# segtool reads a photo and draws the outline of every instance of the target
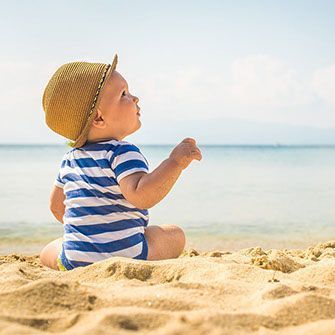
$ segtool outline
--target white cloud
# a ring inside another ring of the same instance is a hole
[[[335,64],[330,66],[316,71],[314,74],[312,81],[312,86],[319,97],[322,100],[327,104],[328,104],[332,107],[335,107]]]
[[[15,141],[19,140],[23,142],[27,141],[28,143],[32,141],[39,142],[48,142],[50,138],[55,137],[52,131],[47,128],[44,119],[44,114],[42,106],[42,97],[44,89],[50,77],[55,69],[55,64],[36,63],[29,61],[24,61],[16,62],[11,61],[7,62],[0,62],[0,96],[1,102],[0,113],[7,116],[7,121],[0,124],[0,142],[3,141],[7,142],[11,140]]]
[[[163,109],[171,118],[193,119],[198,118],[220,117],[239,118],[253,120],[274,122],[278,121],[285,122],[285,119],[292,118],[291,109],[303,108],[313,102],[315,98],[306,82],[299,77],[298,73],[278,60],[267,55],[254,55],[235,60],[228,68],[220,67],[216,68],[203,66],[189,66],[185,68],[179,68],[173,71],[151,74],[145,78],[140,79],[132,86],[141,88],[139,92],[142,102],[155,114]]]
[[[165,74],[154,74],[138,81],[138,86],[142,88],[141,92],[145,97],[153,102],[177,103],[189,100],[195,103],[208,104],[216,103],[228,105],[236,104],[242,106],[260,106],[268,108],[304,105],[312,102],[314,98],[307,84],[301,79],[295,71],[279,61],[266,55],[258,55],[242,58],[234,61],[229,70],[218,69],[214,72],[207,71],[205,67],[189,67],[177,70],[173,73]],[[219,107],[215,113],[218,113]]]
[[[284,107],[302,105],[312,102],[313,98],[309,91],[307,85],[299,78],[298,73],[278,60],[267,55],[255,55],[236,60],[232,65],[232,84],[227,87],[227,92],[232,102],[242,105],[271,108],[276,107]]]
[[[37,64],[30,61],[23,61],[19,62],[0,62],[0,71],[1,75],[0,84],[0,97],[2,101],[1,109],[11,110],[17,107],[21,108],[25,106],[27,110],[31,110],[31,107],[41,106],[41,99],[44,88],[53,72],[54,64]]]
[[[144,78],[131,78],[132,87],[139,88],[140,104],[144,104],[143,115],[148,109],[152,114],[147,117],[157,117],[162,114],[173,119],[204,119],[222,117],[239,119],[260,122],[285,123],[296,125],[331,127],[335,126],[335,114],[328,105],[334,103],[335,67],[319,70],[315,73],[299,73],[288,65],[269,55],[251,55],[236,60],[227,68],[220,67],[216,68],[203,66],[195,66],[191,64],[185,68],[179,68],[168,72],[150,73]],[[314,77],[314,85],[310,84]]]
[[[148,101],[151,103],[175,105],[184,104],[189,105],[193,105],[201,103],[206,103],[218,97],[218,94],[223,84],[219,73],[214,74],[205,71],[205,69],[196,67],[190,65],[186,68],[179,68],[167,73],[168,72],[156,73],[150,73],[144,78],[138,78],[135,76],[132,78],[125,78],[133,89],[134,87],[134,95],[138,94],[143,102]]]

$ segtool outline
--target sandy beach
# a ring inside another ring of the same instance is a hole
[[[1,284],[0,303],[0,334],[190,334],[335,334],[335,240],[317,244],[305,249],[263,249],[257,246],[232,252],[227,250],[198,253],[195,249],[187,249],[179,259],[150,262],[121,258],[113,258],[67,272],[54,271],[41,265],[38,255],[11,254],[0,257]]]

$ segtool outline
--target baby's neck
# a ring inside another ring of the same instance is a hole
[[[115,140],[121,140],[123,139],[116,136],[109,136],[106,134],[96,132],[92,129],[91,129],[88,134],[87,139],[87,143],[93,143],[102,141]]]
[[[91,139],[87,139],[86,143],[93,143],[100,142],[104,141],[113,140],[119,141],[119,139],[111,137],[107,138],[99,138]]]

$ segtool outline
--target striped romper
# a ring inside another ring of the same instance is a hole
[[[93,143],[89,143],[79,148],[74,148],[65,153],[57,176],[54,183],[57,187],[61,187],[66,197],[64,201],[65,211],[63,218],[64,230],[62,247],[57,260],[59,270],[69,270],[82,266],[86,266],[98,261],[114,256],[119,256],[147,260],[148,246],[144,234],[144,229],[148,224],[149,217],[147,209],[142,210],[137,208],[125,199],[120,190],[119,183],[122,178],[139,171],[149,172],[148,162],[137,146],[126,141],[109,140]]]

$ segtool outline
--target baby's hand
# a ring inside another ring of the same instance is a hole
[[[185,138],[184,140],[173,149],[169,157],[169,159],[174,161],[183,169],[184,169],[190,164],[193,159],[199,160],[199,162],[202,158],[202,155],[200,150],[196,145],[196,141],[192,138]]]

